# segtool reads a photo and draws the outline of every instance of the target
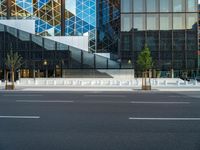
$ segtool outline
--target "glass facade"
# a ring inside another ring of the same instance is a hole
[[[198,4],[197,0],[0,0],[0,19],[35,19],[35,29],[36,35],[40,35],[36,38],[33,34],[31,41],[32,40],[44,49],[51,51],[55,51],[55,45],[59,46],[60,44],[53,41],[42,40],[43,36],[88,36],[89,42],[88,41],[89,53],[83,54],[74,50],[74,53],[69,55],[75,56],[76,60],[81,60],[80,67],[85,68],[89,67],[83,63],[85,63],[94,66],[102,67],[102,64],[96,64],[94,60],[95,58],[99,63],[102,59],[97,56],[94,57],[92,53],[110,53],[111,58],[122,63],[121,68],[135,68],[137,71],[136,63],[137,57],[146,42],[151,50],[154,61],[154,65],[155,69],[164,70],[174,69],[175,70],[194,70],[198,68],[197,54],[198,50],[198,7],[197,9]],[[44,54],[38,50],[38,53],[33,55],[38,57]],[[102,63],[108,64],[107,59],[106,61]],[[132,65],[129,64],[131,59]],[[52,54],[46,54],[50,56]],[[88,59],[83,59],[83,57]]]
[[[120,0],[97,0],[97,52],[104,53],[111,53],[111,56],[114,60],[116,57],[117,54],[118,56],[118,44],[120,32]]]
[[[23,60],[23,64],[20,69],[21,71],[21,77],[27,77],[25,78],[34,77],[45,77],[47,72],[49,77],[66,77],[71,70],[79,70],[79,76],[80,75],[87,74],[87,71],[80,71],[82,69],[115,69],[120,68],[120,64],[107,58],[94,54],[83,51],[80,49],[67,45],[57,42],[51,40],[38,35],[30,34],[21,30],[6,26],[0,24],[0,68],[1,72],[0,75],[1,79],[4,78],[5,68],[5,57],[11,49],[15,52],[18,52],[22,56]],[[44,65],[44,61],[46,61],[48,65]],[[84,74],[80,73],[84,72]],[[93,73],[95,72],[90,72]]]
[[[195,71],[198,67],[197,55],[198,47],[198,9],[197,11],[198,1],[196,0],[129,0],[127,5],[127,0],[121,0],[121,43],[120,50],[121,60],[123,60],[124,65],[121,66],[126,66],[128,60],[132,60],[133,66],[137,71],[136,61],[139,53],[143,49],[145,42],[149,47],[154,60],[154,68],[167,71],[171,69],[178,70],[186,70]],[[127,43],[127,46],[123,45]]]
[[[5,0],[0,2],[0,18],[21,19],[35,19],[35,31],[37,35],[48,36],[76,36],[89,35],[89,50],[95,53],[96,49],[96,0],[39,0]]]
[[[31,19],[35,19],[35,30],[37,35],[48,36],[80,36],[87,35],[89,38],[89,44],[88,42],[90,52],[110,52],[117,53],[118,46],[117,42],[119,38],[120,14],[120,0],[4,0],[0,2],[0,18],[5,17],[15,19],[24,19],[28,18]]]

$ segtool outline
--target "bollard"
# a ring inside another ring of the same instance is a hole
[[[178,80],[177,82],[176,80],[177,86],[180,86],[180,82]]]
[[[194,82],[195,87],[196,86],[197,86],[198,83],[196,79]]]
[[[36,85],[38,84],[38,83],[36,79],[34,81],[35,86]]]
[[[186,81],[184,82],[186,86],[188,85],[188,81]]]

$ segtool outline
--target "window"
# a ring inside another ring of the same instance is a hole
[[[158,0],[147,0],[147,6],[146,4],[147,8],[147,12],[158,12]]]
[[[134,32],[136,30],[137,31],[141,30],[145,30],[145,15],[141,14],[135,14],[134,17],[134,22],[133,20],[134,24]]]
[[[131,35],[123,35],[122,38],[122,44],[123,42],[122,47],[122,51],[130,51],[131,49],[131,43],[132,45],[131,39]]]
[[[159,30],[158,21],[158,15],[156,14],[148,14],[147,17],[147,30]]]
[[[170,51],[172,48],[172,32],[171,31],[167,31],[165,30],[164,32],[164,30],[160,32],[160,50],[163,51]]]
[[[189,30],[191,31],[187,31],[187,50],[194,51],[195,51],[199,48],[198,47],[197,40],[198,42],[196,34],[198,32],[193,31]]]
[[[122,0],[121,3],[121,11],[126,13],[127,12],[132,12],[132,0]]]
[[[171,12],[172,10],[172,0],[160,0],[160,12]]]
[[[185,12],[185,0],[173,0],[173,11],[176,12]]]
[[[187,8],[187,12],[196,12],[197,10],[197,3],[196,2],[198,1],[194,0],[187,0],[187,6],[186,4]]]
[[[175,13],[173,17],[173,29],[178,30],[184,30],[185,28],[185,14],[183,13]]]
[[[172,30],[172,14],[160,14],[160,30]]]
[[[145,8],[145,1],[143,0],[133,0],[133,6],[134,10],[132,11],[137,12],[144,12]]]
[[[187,29],[192,29],[196,30],[197,28],[196,24],[197,26],[197,14],[195,13],[187,13],[187,18],[186,16],[187,20]]]
[[[181,30],[177,30],[179,31],[174,31],[173,34],[173,47],[174,51],[181,51],[181,52],[185,50],[185,31]]]
[[[122,14],[121,17],[121,31],[127,32],[131,31],[132,27],[132,15],[128,14]]]

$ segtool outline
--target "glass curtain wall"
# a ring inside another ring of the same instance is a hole
[[[17,52],[22,56],[23,60],[23,64],[20,69],[21,77],[27,78],[30,77],[32,78],[37,77],[63,77],[68,74],[70,70],[75,70],[79,71],[77,75],[81,75],[85,76],[89,75],[85,69],[89,71],[88,73],[96,72],[100,75],[96,69],[120,69],[120,64],[105,57],[83,51],[82,50],[68,45],[53,41],[44,37],[32,34],[10,27],[0,24],[0,79],[2,79],[5,72],[5,59],[7,54],[11,49],[15,52]]]
[[[118,46],[120,31],[120,0],[97,0],[97,52],[100,53],[111,53],[112,60],[113,58],[114,60],[117,56],[118,54]],[[124,6],[121,6],[128,9],[125,11],[130,11],[127,5],[127,4],[124,3]],[[124,21],[128,23],[130,23],[128,18],[124,18]],[[129,1],[131,0],[127,0]]]
[[[150,49],[154,60],[154,68],[158,70],[168,71],[173,69],[178,77],[184,70],[188,71],[190,75],[198,69],[197,61],[198,39],[197,24],[198,26],[198,12],[197,8],[198,4],[198,0],[127,0],[121,0],[121,50],[120,52],[124,65],[121,65],[126,67],[128,62],[132,61],[132,65],[137,71],[136,62],[138,55],[146,43]],[[168,76],[167,72],[164,76]],[[128,46],[123,45],[126,43]]]

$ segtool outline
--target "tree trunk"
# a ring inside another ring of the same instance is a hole
[[[15,71],[14,73],[14,68],[13,66],[11,70],[12,72],[12,88],[14,91],[15,86],[14,83]]]
[[[151,90],[151,85],[147,84],[148,72],[146,69],[143,73],[142,84],[142,90]],[[144,82],[143,84],[143,80],[144,78]]]
[[[8,71],[6,69],[6,87],[5,87],[7,91],[8,87]]]
[[[145,70],[145,89],[147,85],[147,80],[146,82],[147,78],[147,70]]]

